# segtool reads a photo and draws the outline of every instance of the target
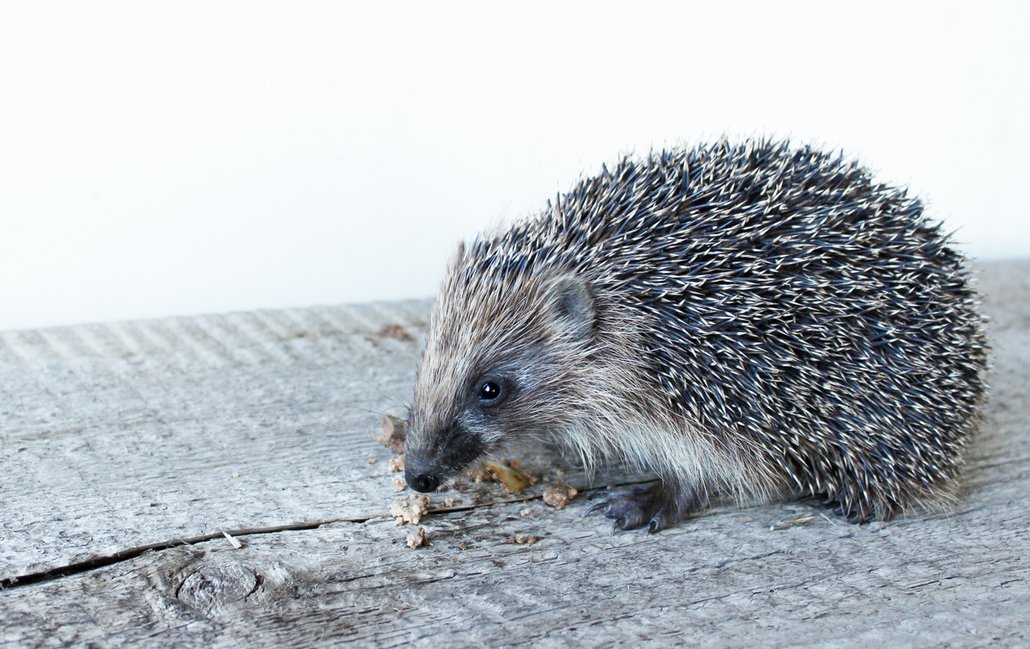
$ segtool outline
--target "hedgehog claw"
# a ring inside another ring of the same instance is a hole
[[[601,511],[605,511],[610,508],[610,504],[606,501],[602,501],[595,503],[588,508],[585,515],[589,515]]]
[[[649,534],[654,534],[685,518],[704,504],[704,500],[695,489],[678,487],[671,484],[658,483],[644,486],[635,485],[601,491],[594,496],[598,501],[589,508],[587,514],[601,512],[606,517],[613,520],[612,532],[645,528]]]

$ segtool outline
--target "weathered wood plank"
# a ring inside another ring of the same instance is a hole
[[[387,514],[393,497],[387,463],[392,454],[371,441],[382,412],[398,412],[409,391],[429,303],[424,301],[123,323],[0,334],[0,508],[0,583],[153,544],[159,545],[229,530],[271,527],[315,521],[360,520]],[[549,466],[554,457],[539,450],[526,458],[536,467]],[[399,325],[412,339],[381,333],[386,325]],[[479,499],[508,499],[495,490],[479,489]],[[571,479],[582,485],[583,475],[571,472]]]
[[[408,388],[399,371],[413,363],[415,344],[379,339],[350,316],[356,307],[123,324],[0,334],[0,354],[6,359],[0,377],[0,401],[3,405],[0,456],[5,475],[0,492],[3,509],[0,579],[50,568],[133,546],[230,527],[253,527],[310,519],[365,518],[383,510],[382,484],[377,482],[372,499],[370,457],[388,455],[369,444],[369,433],[377,424],[376,411],[386,411]],[[420,327],[405,308],[388,311],[402,327]],[[259,329],[261,322],[274,322],[274,328]],[[241,320],[251,333],[241,334]]]
[[[407,394],[416,345],[374,336],[376,324],[393,320],[418,332],[426,304],[384,305],[352,315],[348,307],[0,334],[0,461],[3,467],[0,566],[7,576],[27,575],[152,543],[169,544],[225,529],[271,527],[316,519],[352,518],[310,529],[243,534],[239,551],[223,538],[112,558],[100,567],[80,566],[69,576],[50,574],[0,592],[0,642],[8,644],[269,644],[330,645],[349,640],[386,646],[454,644],[565,646],[681,642],[704,646],[750,645],[847,646],[1027,645],[1030,569],[1030,262],[987,265],[982,273],[995,349],[992,398],[982,432],[970,452],[961,504],[950,515],[922,515],[859,527],[845,524],[807,503],[717,510],[657,536],[629,533],[608,536],[606,520],[582,516],[588,504],[580,500],[559,513],[536,501],[506,505],[491,495],[470,510],[433,515],[424,522],[433,544],[413,551],[404,546],[405,528],[379,517],[392,501],[383,450],[367,437],[380,411]],[[816,512],[809,524],[771,530],[776,522]],[[537,544],[510,544],[515,534],[541,536]]]
[[[608,536],[601,520],[581,516],[587,504],[579,502],[560,514],[531,503],[531,516],[521,516],[522,505],[501,505],[435,517],[426,522],[433,545],[413,551],[403,545],[404,530],[385,520],[333,524],[311,531],[247,536],[240,551],[221,540],[157,552],[91,572],[1,593],[6,620],[2,638],[13,644],[151,643],[226,646],[245,644],[333,645],[346,640],[382,646],[494,645],[561,646],[603,645],[654,640],[715,647],[761,643],[792,646],[1025,644],[1028,516],[1018,490],[1026,487],[1026,462],[1001,464],[996,480],[970,494],[960,512],[950,518],[918,518],[858,527],[820,516],[807,526],[771,531],[771,524],[813,510],[803,503],[738,510],[722,509],[656,536],[631,533]],[[509,543],[516,533],[543,537],[534,546]]]

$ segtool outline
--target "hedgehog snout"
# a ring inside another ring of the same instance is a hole
[[[480,437],[462,425],[455,423],[433,434],[419,436],[422,443],[409,444],[405,457],[405,479],[409,487],[418,492],[432,492],[444,481],[452,477],[484,454],[485,449]]]
[[[439,486],[441,482],[439,476],[429,473],[417,473],[410,470],[405,470],[405,479],[409,487],[415,491],[425,493],[435,491]]]

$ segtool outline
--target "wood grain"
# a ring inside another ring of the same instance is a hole
[[[557,512],[540,502],[538,487],[519,501],[490,485],[433,496],[439,510],[446,495],[464,500],[423,520],[431,545],[411,551],[403,542],[411,527],[396,527],[386,513],[393,498],[387,451],[370,440],[380,414],[407,398],[418,345],[383,327],[396,324],[416,338],[424,331],[427,303],[417,302],[248,313],[0,334],[0,580],[0,643],[12,646],[181,644],[325,646],[348,642],[381,645],[596,646],[681,643],[702,646],[1027,645],[1030,557],[1030,262],[988,264],[981,272],[995,353],[992,396],[983,430],[969,454],[961,504],[948,515],[915,515],[885,524],[847,525],[810,503],[777,504],[738,510],[723,506],[662,534],[610,533],[607,520],[585,514],[584,498]],[[542,452],[526,455],[535,472],[553,473],[556,459]],[[236,550],[221,534],[231,531],[244,546]],[[540,537],[534,544],[511,542],[518,535]]]

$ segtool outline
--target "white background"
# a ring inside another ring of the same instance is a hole
[[[1030,2],[851,2],[544,3],[92,2],[9,2],[0,5],[0,329],[102,320],[431,295],[458,239],[533,212],[579,177],[622,153],[721,136],[774,135],[844,149],[878,171],[882,179],[911,186],[972,256],[986,259],[1030,255],[1027,185],[1030,168]]]

